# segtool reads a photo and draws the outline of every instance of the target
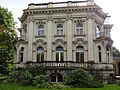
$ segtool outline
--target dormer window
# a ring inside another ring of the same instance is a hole
[[[63,35],[63,25],[59,24],[57,26],[57,35]]]
[[[44,26],[43,25],[39,25],[38,28],[38,36],[44,36]]]
[[[76,26],[76,35],[83,35],[83,25],[80,23],[79,22]]]

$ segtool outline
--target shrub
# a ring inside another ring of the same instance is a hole
[[[76,87],[101,87],[102,85],[94,79],[93,78],[93,77],[88,74],[84,69],[77,69],[75,70],[74,70],[72,74],[69,76],[65,78],[65,84],[69,86]]]
[[[33,78],[31,73],[28,71],[23,71],[25,72],[21,72],[20,77],[20,82],[19,80],[20,84],[25,85],[31,85],[32,83]]]
[[[45,76],[44,75],[40,75],[35,77],[34,78],[33,83],[32,84],[38,88],[45,88],[46,82]]]
[[[29,65],[24,69],[31,73],[33,77],[37,77],[35,76],[39,75],[43,74],[43,67],[42,66],[34,65]]]

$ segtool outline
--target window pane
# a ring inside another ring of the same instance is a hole
[[[99,51],[99,62],[101,62],[101,51]]]
[[[60,54],[60,61],[63,62],[64,60],[64,53],[62,51]]]
[[[37,62],[40,62],[40,54],[38,52],[37,57]]]
[[[79,62],[80,58],[79,57],[79,52],[76,52],[76,62]]]
[[[21,53],[20,63],[21,62],[23,62],[23,53]]]
[[[45,61],[44,60],[44,53],[41,53],[41,62]]]
[[[56,82],[56,76],[51,76],[51,82]]]
[[[59,62],[59,53],[57,51],[56,56],[56,61]]]
[[[84,62],[84,53],[80,53],[80,62]]]

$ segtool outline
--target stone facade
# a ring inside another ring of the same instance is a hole
[[[113,25],[104,23],[106,18],[109,17],[106,15],[108,14],[103,12],[99,6],[95,4],[93,0],[88,0],[84,1],[74,1],[62,2],[58,2],[52,3],[54,2],[36,4],[32,3],[28,5],[28,8],[24,10],[23,14],[20,19],[21,23],[21,28],[19,28],[20,33],[20,37],[17,43],[16,44],[16,50],[14,58],[15,59],[14,61],[16,68],[21,67],[25,67],[28,62],[32,64],[40,65],[44,66],[46,70],[46,74],[50,77],[50,81],[53,82],[61,82],[62,80],[61,78],[70,73],[71,69],[75,68],[76,67],[82,67],[88,70],[93,71],[93,73],[102,73],[105,77],[112,73],[113,73],[113,65],[112,46],[113,42],[111,39],[110,32]]]

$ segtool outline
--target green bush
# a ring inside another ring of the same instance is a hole
[[[46,79],[44,75],[40,75],[35,77],[34,78],[33,83],[32,84],[38,88],[45,88],[46,83]]]
[[[20,84],[25,85],[31,85],[32,83],[33,78],[31,73],[28,71],[23,71],[25,72],[21,72],[20,77],[20,82],[19,80]]]
[[[45,87],[46,80],[44,76],[43,75],[43,71],[42,67],[33,65],[29,65],[24,69],[16,70],[11,73],[10,72],[10,76],[8,80],[6,81],[11,82],[19,83],[23,85],[33,85],[37,87]]]
[[[37,77],[35,76],[39,75],[43,74],[43,67],[42,66],[34,65],[29,65],[25,68],[25,72],[26,70],[31,73],[33,77]]]
[[[102,85],[102,84],[98,82],[90,75],[83,69],[78,69],[74,70],[72,74],[69,76],[65,78],[65,84],[69,86],[76,87],[101,87]]]

